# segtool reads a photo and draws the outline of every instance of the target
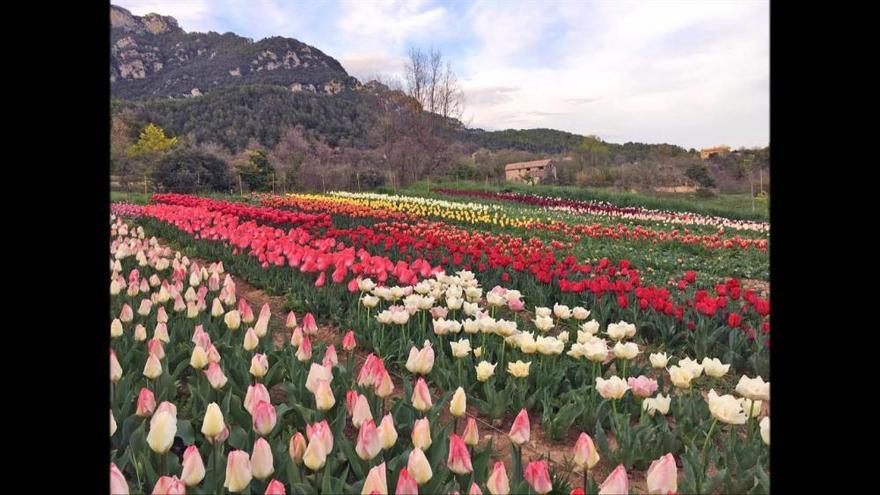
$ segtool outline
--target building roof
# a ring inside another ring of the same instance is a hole
[[[719,145],[721,146],[717,146],[701,149],[701,152],[710,152],[725,151],[729,151],[731,147],[723,145]]]
[[[539,160],[524,162],[508,163],[510,164],[505,165],[505,171],[509,171],[530,168],[541,168],[545,167],[550,164],[554,160],[550,159],[546,159],[542,160]]]

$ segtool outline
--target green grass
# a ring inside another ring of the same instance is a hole
[[[149,195],[142,193],[134,193],[115,191],[111,191],[110,196],[110,202],[120,202],[138,204],[147,204],[149,197]]]
[[[542,185],[532,186],[509,183],[502,186],[480,182],[424,182],[419,182],[399,191],[400,193],[423,194],[430,188],[441,188],[513,192],[546,196],[552,196],[585,201],[593,200],[609,202],[617,206],[643,207],[653,209],[679,211],[721,216],[733,219],[743,219],[767,221],[769,217],[768,200],[756,199],[754,213],[751,208],[751,201],[748,194],[719,194],[710,198],[702,198],[692,194],[648,193],[637,193],[621,192],[605,189]]]

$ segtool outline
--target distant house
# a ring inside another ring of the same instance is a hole
[[[726,154],[730,152],[730,146],[714,146],[716,147],[705,148],[700,151],[700,156],[702,160],[706,160],[713,156],[718,155],[722,155]]]
[[[533,161],[512,163],[505,165],[505,177],[507,181],[535,184],[542,182],[549,178],[556,178],[556,165],[554,159],[545,159],[543,160],[537,160]]]

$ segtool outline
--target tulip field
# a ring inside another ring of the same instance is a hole
[[[175,194],[154,194],[147,204],[112,203],[110,222],[110,488],[112,494],[393,494],[569,494],[770,493],[770,308],[768,274],[769,228],[763,223],[526,195],[436,189],[422,196],[341,192],[212,198]]]

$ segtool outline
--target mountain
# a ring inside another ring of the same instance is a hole
[[[261,85],[281,86],[291,91],[334,95],[353,90],[360,86],[358,80],[348,74],[339,62],[316,48],[291,38],[273,37],[255,42],[251,39],[232,34],[185,32],[173,17],[151,14],[136,16],[124,8],[110,5],[111,58],[110,63],[111,95],[116,98],[130,100],[142,100],[152,98],[179,98],[205,95],[223,88],[238,86]]]

